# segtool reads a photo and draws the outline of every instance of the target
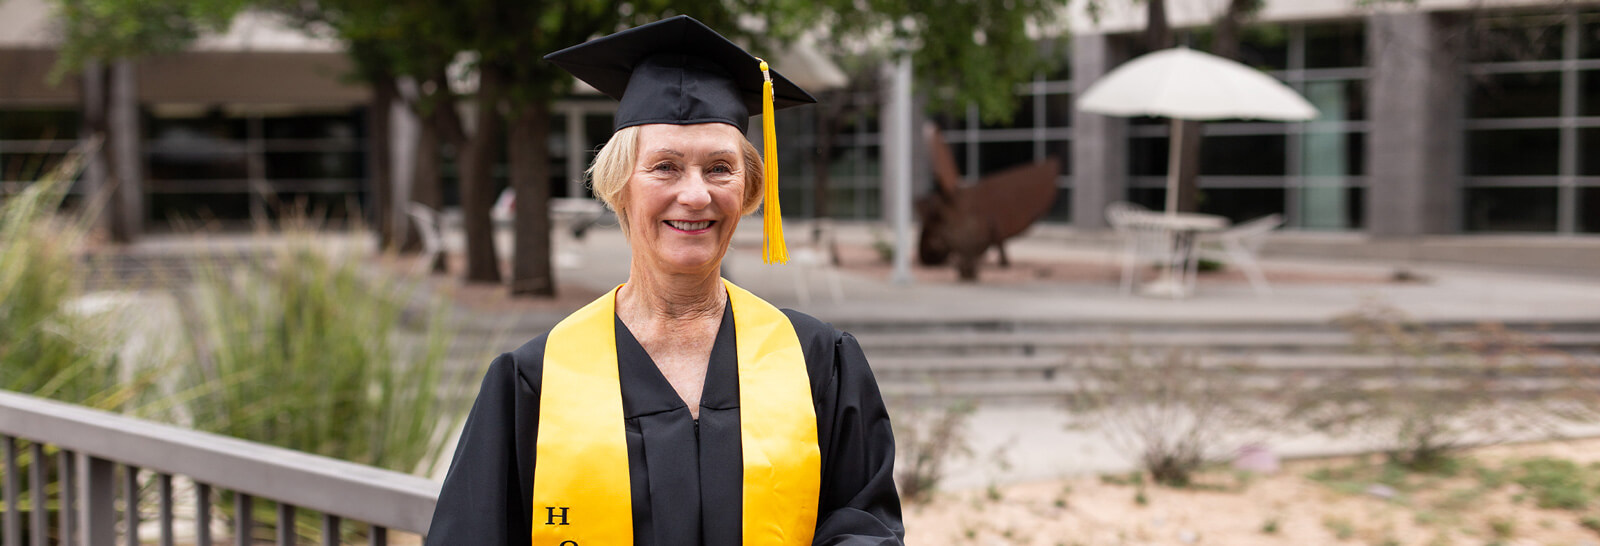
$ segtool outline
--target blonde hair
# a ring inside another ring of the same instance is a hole
[[[638,140],[639,126],[630,126],[617,131],[599,151],[586,173],[589,179],[591,190],[607,207],[616,212],[624,234],[629,232],[622,199],[623,191],[635,168],[638,154]],[[743,206],[740,215],[747,215],[755,211],[762,202],[764,183],[764,163],[762,155],[746,138],[739,138],[744,163],[745,181]]]

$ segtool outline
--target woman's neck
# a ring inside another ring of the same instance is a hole
[[[627,283],[618,294],[617,312],[626,324],[641,326],[646,322],[655,323],[665,323],[701,319],[720,319],[726,303],[726,291],[721,282],[719,268],[713,269],[704,275],[673,275],[633,268]]]

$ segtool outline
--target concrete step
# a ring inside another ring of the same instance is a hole
[[[882,383],[943,381],[950,382],[1028,380],[1050,380],[1073,374],[1073,367],[1083,365],[1089,360],[1085,357],[1047,356],[992,356],[943,358],[892,356],[870,359],[877,379]],[[1397,359],[1390,355],[1341,353],[1337,354],[1269,354],[1242,356],[1209,354],[1199,356],[1201,365],[1214,368],[1220,373],[1239,372],[1264,375],[1275,375],[1363,377],[1393,374],[1399,366],[1434,375],[1456,375],[1477,373],[1482,367],[1465,366],[1457,359],[1436,358],[1421,362],[1411,359]],[[1497,373],[1526,377],[1549,377],[1579,372],[1600,374],[1600,353],[1536,355],[1503,360]]]
[[[887,320],[864,320],[846,319],[828,321],[835,327],[864,338],[885,334],[970,334],[1076,332],[1114,335],[1147,333],[1248,331],[1264,332],[1345,331],[1342,327],[1330,321],[1255,320],[1206,320],[1166,319],[1158,316],[1127,320],[1096,318],[1091,321],[1080,319],[1043,320],[1002,318],[984,319],[906,316]],[[1496,323],[1507,330],[1529,333],[1560,332],[1600,332],[1600,320],[1523,320]],[[1474,330],[1482,321],[1433,320],[1419,323],[1436,332]]]
[[[886,383],[879,385],[884,397],[893,403],[968,402],[1008,404],[1013,403],[1033,404],[1050,403],[1065,405],[1087,392],[1103,394],[1072,378],[1059,377],[1051,380],[1023,380],[964,382],[918,382]],[[1501,378],[1485,388],[1498,399],[1510,400],[1538,398],[1572,389],[1571,379],[1556,377],[1530,377],[1526,378]],[[1318,393],[1318,383],[1314,381],[1287,382],[1281,377],[1254,376],[1239,379],[1229,383],[1237,396],[1277,396],[1285,394],[1285,388],[1291,384],[1305,392]],[[1412,378],[1407,388],[1433,393],[1462,393],[1472,380],[1464,378]],[[1354,387],[1359,390],[1376,392],[1396,384],[1393,379],[1369,378],[1360,380],[1359,384],[1340,383],[1345,387]]]
[[[1185,331],[1136,333],[1113,335],[1096,332],[1068,332],[927,333],[882,334],[858,338],[869,357],[916,356],[939,357],[1011,355],[1038,356],[1071,356],[1098,349],[1122,347],[1136,347],[1144,349],[1188,349],[1222,354],[1245,355],[1263,353],[1339,353],[1354,350],[1356,340],[1351,334],[1337,331]],[[1565,351],[1600,351],[1600,331],[1576,332],[1561,331],[1530,334],[1530,341],[1540,347]],[[1448,333],[1438,335],[1441,342],[1459,345],[1478,341],[1480,337],[1467,333]]]

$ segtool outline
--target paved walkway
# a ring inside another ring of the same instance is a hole
[[[887,266],[871,264],[873,257],[852,256],[840,276],[845,298],[837,303],[828,296],[825,283],[814,271],[806,279],[812,300],[802,305],[795,287],[797,266],[762,265],[759,255],[759,220],[744,222],[726,263],[731,279],[778,305],[793,307],[828,320],[927,320],[941,317],[971,319],[1075,321],[1202,322],[1322,321],[1352,309],[1368,297],[1395,305],[1421,319],[1441,321],[1600,320],[1600,278],[1512,273],[1429,263],[1403,264],[1406,271],[1423,279],[1415,282],[1393,282],[1389,280],[1401,266],[1389,263],[1266,258],[1261,261],[1269,279],[1290,279],[1272,283],[1273,295],[1259,298],[1242,278],[1212,281],[1202,278],[1195,294],[1184,301],[1121,295],[1111,249],[1092,245],[1071,245],[1053,237],[1025,237],[1007,246],[1013,263],[1069,263],[1098,268],[1106,273],[1096,279],[1038,280],[957,283],[947,273],[937,281],[900,285],[888,281]],[[574,249],[582,263],[558,270],[559,279],[601,291],[626,280],[628,249],[620,232],[613,228],[592,230],[580,244],[558,235],[557,251]],[[840,228],[840,243],[869,249],[874,236],[869,226],[850,225]],[[789,238],[794,241],[804,233],[805,224],[793,223]],[[982,274],[995,275],[991,264]]]

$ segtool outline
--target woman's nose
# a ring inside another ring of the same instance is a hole
[[[694,209],[703,208],[711,202],[708,183],[702,174],[696,173],[691,173],[680,187],[677,197],[679,203]]]

